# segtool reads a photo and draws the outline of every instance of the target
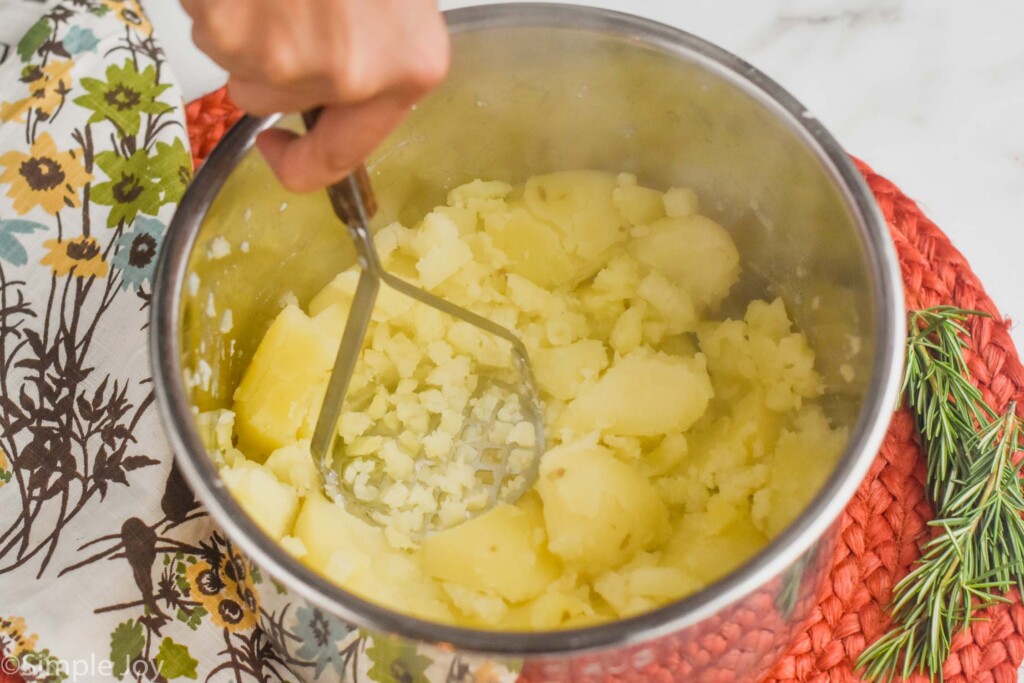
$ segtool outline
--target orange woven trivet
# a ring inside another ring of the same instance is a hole
[[[206,158],[224,134],[242,115],[242,111],[230,101],[225,87],[192,101],[186,105],[187,126],[193,161],[196,167]]]
[[[846,683],[859,680],[853,672],[853,663],[867,645],[885,631],[889,624],[885,611],[894,584],[907,573],[919,555],[919,543],[928,536],[932,511],[924,493],[925,466],[909,413],[897,412],[877,459],[842,518],[841,537],[833,557],[831,571],[807,625],[775,667],[766,682]],[[968,364],[972,377],[992,406],[1001,411],[1014,399],[1024,406],[1024,371],[1008,332],[1008,328],[967,263],[937,226],[898,187],[857,161],[882,210],[898,252],[905,286],[907,310],[945,304],[992,313],[993,319],[971,318],[970,329],[974,351],[968,351]],[[1015,683],[1024,652],[1024,609],[1016,592],[1011,602],[988,609],[969,631],[956,636],[944,672],[947,683]],[[187,105],[189,135],[197,165],[240,114],[221,89]],[[645,669],[645,679],[674,680],[672,667]]]

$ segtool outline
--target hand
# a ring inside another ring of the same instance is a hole
[[[296,192],[314,191],[343,178],[372,152],[418,100],[439,83],[447,73],[449,58],[447,28],[434,0],[180,0],[193,21],[193,41],[229,74],[229,94],[239,106],[253,115],[301,111],[322,105],[324,110],[313,130],[301,136],[279,128],[262,132],[256,143],[284,187]]]

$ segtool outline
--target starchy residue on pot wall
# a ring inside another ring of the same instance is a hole
[[[266,333],[235,395],[234,413],[205,414],[223,479],[234,495],[264,530],[301,561],[351,591],[395,610],[442,622],[501,629],[541,630],[596,623],[643,612],[698,590],[743,562],[796,517],[822,484],[846,442],[846,431],[831,428],[818,403],[823,386],[804,335],[793,329],[782,301],[751,301],[742,320],[720,320],[717,309],[740,274],[738,253],[727,231],[700,214],[696,195],[686,188],[662,192],[639,186],[633,176],[583,171],[537,176],[519,186],[477,181],[451,191],[447,202],[410,229],[395,223],[374,238],[387,269],[517,331],[530,351],[545,407],[549,445],[534,489],[514,505],[501,504],[481,517],[414,542],[405,511],[435,505],[431,494],[440,476],[458,477],[443,466],[447,446],[474,381],[473,364],[499,352],[485,336],[416,303],[383,292],[351,391],[363,400],[338,426],[349,457],[339,465],[352,486],[362,486],[362,496],[381,496],[406,521],[388,529],[367,525],[321,495],[308,444],[354,290],[355,271],[342,272],[304,311],[288,305]],[[372,468],[405,468],[423,444],[428,474],[402,490],[373,489]],[[374,434],[374,424],[387,424],[391,438]]]

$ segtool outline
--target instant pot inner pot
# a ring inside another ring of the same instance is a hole
[[[693,187],[701,196],[702,210],[730,230],[740,251],[744,276],[721,314],[740,316],[751,297],[782,296],[792,316],[809,338],[827,386],[827,409],[834,424],[853,426],[868,388],[874,356],[874,316],[867,257],[857,238],[859,228],[822,159],[813,152],[805,132],[786,122],[790,115],[719,64],[676,48],[646,48],[631,40],[580,29],[512,27],[453,35],[453,66],[447,83],[417,107],[369,163],[380,206],[375,228],[397,219],[410,226],[444,200],[449,189],[477,178],[520,182],[533,174],[572,169],[599,169],[637,174],[640,184],[658,188]],[[183,367],[209,381],[187,382],[198,410],[229,407],[234,389],[267,327],[288,300],[304,304],[355,257],[323,194],[293,195],[280,188],[256,151],[251,149],[231,174],[206,217],[192,253],[182,307]],[[215,241],[220,237],[231,246],[226,256]],[[277,124],[298,127],[298,121],[285,119]]]

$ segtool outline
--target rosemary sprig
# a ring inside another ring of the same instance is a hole
[[[980,313],[946,306],[911,312],[903,395],[913,414],[925,448],[928,464],[928,487],[937,515],[931,524],[943,531],[925,543],[917,567],[896,586],[890,610],[895,626],[862,654],[857,663],[867,679],[888,681],[917,672],[940,678],[953,636],[968,626],[979,610],[1006,599],[1003,594],[1015,585],[1024,589],[1024,496],[1019,478],[1021,464],[1014,464],[1024,430],[1012,404],[1002,416],[995,413],[968,378],[963,352],[968,344],[964,320]]]

